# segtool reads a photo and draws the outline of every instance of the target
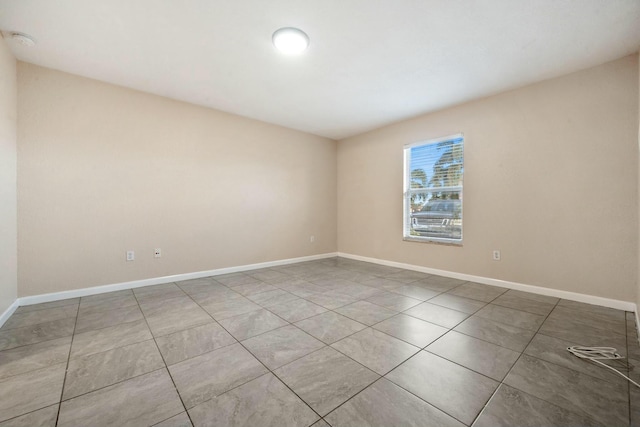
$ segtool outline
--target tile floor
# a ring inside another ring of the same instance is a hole
[[[340,258],[316,261],[20,307],[0,330],[0,426],[329,426],[626,426],[640,423],[640,391],[607,369],[573,357],[564,349],[570,345],[612,346],[628,358],[614,366],[639,381],[640,352],[632,313]]]

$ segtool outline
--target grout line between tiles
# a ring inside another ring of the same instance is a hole
[[[151,334],[152,338],[157,350],[160,355],[164,365],[162,369],[166,370],[167,373],[172,382],[175,391],[178,396],[188,418],[193,426],[193,422],[182,397],[177,387],[169,369],[165,359],[157,343],[156,338],[153,333],[148,322],[143,310],[137,297],[134,291],[134,297],[138,303],[138,307],[142,313],[146,324]],[[180,287],[179,289],[184,292]],[[172,416],[178,415],[177,413]]]
[[[544,319],[534,333],[531,338],[518,357],[502,380],[499,383],[498,387],[494,391],[470,425],[473,425],[486,409],[490,401],[493,399],[497,392],[504,383],[505,380],[525,353],[526,350],[531,343],[542,327],[544,323],[559,304],[560,300],[558,300],[551,311],[546,315]],[[534,396],[535,397],[546,402],[555,406],[558,406],[553,403],[541,398]],[[513,387],[522,392],[528,394],[528,393],[515,387]],[[569,412],[573,412],[566,409]],[[592,418],[589,415],[588,418]]]
[[[69,365],[71,357],[71,352],[73,347],[73,343],[75,335],[75,331],[77,324],[78,320],[79,302],[76,314],[76,319],[74,325],[73,332],[72,330],[71,340],[69,348],[69,353],[67,359],[64,376],[62,386],[60,392],[60,397],[58,403],[58,409],[55,422],[55,426],[59,425],[58,424],[62,405],[62,399],[66,383]]]
[[[249,353],[253,357],[266,369],[267,369],[267,373],[251,379],[228,390],[225,391],[219,395],[206,400],[202,402],[198,403],[198,405],[202,404],[206,402],[233,390],[247,383],[270,373],[275,377],[283,384],[302,402],[308,407],[318,416],[322,419],[322,416],[317,412],[303,399],[293,390],[279,377],[268,367],[258,358],[244,345],[231,334],[231,332],[226,329],[223,325],[219,324],[221,328],[225,330],[229,335],[236,339],[237,343],[241,345],[243,349]],[[285,327],[289,325],[293,325],[287,321],[288,325],[281,326]],[[190,417],[190,419],[193,426],[194,424]],[[204,308],[200,307],[200,308],[204,310]],[[275,330],[276,329],[272,329],[271,331]],[[268,331],[264,333],[271,332],[269,331]],[[258,334],[260,335],[255,335],[258,336],[263,334]],[[317,420],[313,422],[317,422]],[[197,301],[196,304],[198,304]],[[275,328],[278,329],[280,328]]]
[[[343,270],[341,271],[337,271],[337,274],[328,277],[329,280],[334,279],[346,280],[353,283],[382,291],[386,291],[401,296],[408,297],[405,295],[401,294],[381,288],[366,285],[354,280],[348,278],[345,279],[339,275],[343,275],[344,277],[351,276],[346,272],[351,272],[364,275],[368,275],[372,277],[378,277],[383,278],[389,280],[393,280],[386,277],[393,274],[390,270],[386,272],[382,273],[377,273],[373,274],[358,270],[349,268],[350,263],[340,263],[338,259],[332,259],[330,260],[321,260],[325,262],[318,262],[318,264],[322,264],[336,270]],[[411,358],[420,353],[420,351],[426,351],[425,349],[434,342],[440,339],[444,336],[450,332],[461,323],[462,323],[474,315],[478,310],[473,313],[464,313],[470,315],[451,328],[445,327],[448,330],[444,334],[432,341],[423,347],[419,347],[407,342],[409,344],[414,346],[419,349],[418,351],[394,367],[394,368],[363,388],[352,396],[333,409],[329,413],[334,411],[339,408],[359,394],[380,380],[380,378],[385,378],[388,374]],[[544,323],[549,316],[558,305],[560,300],[558,300],[554,305],[553,309],[546,315],[527,344],[524,348],[520,353],[518,357],[502,380],[500,381],[498,386],[491,395],[478,414],[474,419],[473,423],[479,418],[486,409],[490,401],[494,398],[497,391],[504,382],[504,381],[517,363],[521,359],[524,352],[538,333]],[[174,387],[180,398],[184,409],[191,422],[192,421],[188,411],[177,388],[169,371],[168,366],[164,357],[161,352],[157,342],[157,338],[161,338],[152,334],[152,339],[153,339],[157,349],[160,354],[164,364],[164,367],[158,369],[166,369],[173,383]],[[385,307],[375,303],[372,303],[378,306],[391,310],[395,312],[395,314],[389,318],[381,320],[380,322],[375,323],[372,325],[362,325],[366,327],[361,330],[355,332],[340,339],[347,338],[364,330],[367,328],[373,328],[378,324],[383,322],[400,314],[409,315],[404,312],[411,309],[411,307],[403,311],[398,311],[395,309],[390,309],[389,307]],[[318,270],[305,275],[285,273],[283,273],[288,275],[293,279],[299,279],[307,281],[310,283],[314,283],[304,278],[305,277],[311,277],[313,281],[313,276],[317,276],[322,274],[321,269],[316,269]],[[261,279],[253,278],[260,283],[265,283],[278,289],[280,289],[293,295],[305,301],[313,303],[313,301],[308,300],[307,297],[301,297],[295,294],[287,289],[283,288],[279,288],[277,282],[267,282]],[[76,329],[78,321],[79,316],[79,306],[76,312],[76,316],[71,340],[71,344],[69,348],[69,353],[67,357],[67,369],[68,369],[70,361],[71,350],[73,346],[73,342],[76,334]],[[199,303],[195,301],[191,295],[186,293],[182,287],[176,283],[175,284],[179,289],[197,305],[206,312],[208,316],[212,318],[214,323],[216,323],[224,330],[228,333],[230,332],[225,328],[202,307]],[[417,305],[427,302],[432,299],[440,295],[448,294],[455,289],[467,283],[471,283],[472,282],[465,281],[448,290],[444,292],[439,292],[432,297],[426,300],[421,300]],[[272,373],[280,381],[293,393],[303,402],[310,407],[306,402],[302,399],[283,381],[270,369],[265,365],[256,357],[259,363],[260,363],[267,369],[268,373]],[[336,311],[336,310],[341,308],[352,303],[349,303],[333,309],[328,309],[323,313],[306,318],[301,320],[309,319],[320,315],[326,313],[330,311],[350,319],[359,323],[358,321]],[[362,366],[369,370],[370,369],[347,355],[345,355],[341,352],[330,345],[323,342],[323,347],[315,351],[319,351],[327,347],[329,347]],[[285,320],[288,324],[262,333],[249,338],[253,338],[273,331],[287,326],[291,325],[301,330],[303,333],[307,334],[309,333],[303,330],[293,323]],[[61,392],[61,397],[59,402],[58,413],[56,417],[56,424],[59,418],[62,401],[62,395],[67,378],[67,373],[65,369],[65,377],[63,381],[63,386]],[[138,308],[142,313],[144,319],[148,329],[151,330],[148,323],[147,318],[144,312],[141,308],[140,303],[137,297],[134,292],[132,292],[136,301]],[[406,286],[424,279],[417,279],[412,281],[406,282],[402,282],[401,286]],[[268,307],[256,303],[262,309],[266,310],[271,313],[280,318],[277,314],[270,311]],[[259,376],[244,383],[225,391],[223,394],[228,392],[247,383],[248,382],[260,377]],[[494,301],[502,295],[504,295],[507,291],[507,290],[494,298],[488,303],[484,301],[485,305],[484,308],[488,304]],[[217,283],[223,285],[229,290],[233,291],[233,287],[224,284],[220,282],[215,281],[213,278],[213,283]],[[176,333],[185,330],[187,330],[198,327],[203,325],[195,325],[172,333]],[[366,299],[367,298],[353,297],[356,298],[354,302],[361,301],[371,302]],[[238,341],[239,344],[254,357],[255,357],[251,351],[243,345],[241,341]],[[311,352],[294,360],[287,363],[287,364],[292,363],[313,353]],[[383,331],[377,331],[379,332],[392,337],[401,341],[406,342],[406,341],[388,334]],[[625,335],[627,350],[627,356],[629,351],[628,348],[628,332]],[[334,292],[338,289],[327,289],[320,293]],[[516,309],[509,307],[505,307],[510,309],[520,311],[526,313],[530,312],[524,310]],[[324,417],[320,416],[316,411],[311,408],[314,413],[320,417],[319,420],[324,420]],[[236,291],[233,292],[241,296],[246,299],[250,300],[248,297],[243,295]],[[416,397],[433,407],[436,407],[430,403],[425,401],[417,395]],[[428,323],[432,324],[434,323],[412,316],[417,319]],[[444,359],[463,367],[467,369],[473,370],[458,364],[445,358]],[[102,329],[108,328],[109,326],[103,328],[95,329],[86,332],[96,331]],[[630,391],[629,393],[629,412],[630,410]],[[125,380],[119,381],[118,383],[132,379],[128,378]],[[407,390],[401,387],[403,389],[415,396],[416,395]],[[447,307],[443,307],[451,310],[460,311]],[[482,341],[489,342],[476,337],[473,337]],[[506,348],[493,343],[492,344],[502,348]],[[100,389],[96,389],[84,394],[90,393]],[[625,331],[627,330],[627,326],[625,321]],[[438,408],[439,411],[445,413],[447,412],[441,410]],[[217,347],[214,351],[223,347]],[[238,316],[240,316],[248,313],[243,313]],[[172,335],[170,334],[166,334],[162,336]],[[41,342],[51,341],[50,340],[41,341]],[[539,315],[541,315],[537,313],[530,313]],[[149,374],[149,372],[146,373],[141,375]],[[278,269],[274,269],[275,271],[279,271]],[[15,347],[16,348],[23,347],[21,346]],[[481,375],[486,376],[486,375],[479,373]],[[133,323],[131,322],[124,322],[127,323]],[[236,316],[230,316],[231,318]],[[495,322],[494,320],[488,319],[490,320]],[[244,274],[242,273],[236,273],[239,274]],[[25,344],[28,345],[33,345],[31,344]],[[554,363],[552,362],[546,362],[549,363]],[[232,337],[234,335],[230,334]],[[202,354],[209,353],[206,352]],[[150,372],[155,372],[155,370]],[[78,397],[81,395],[73,397]],[[61,338],[59,337],[54,339]],[[39,342],[34,344],[41,343]],[[253,276],[247,275],[251,277]],[[437,325],[441,327],[443,326]]]

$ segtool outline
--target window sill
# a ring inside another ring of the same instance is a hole
[[[440,245],[449,246],[462,247],[464,242],[460,241],[455,241],[447,239],[429,238],[420,237],[404,236],[403,240],[407,242],[424,243],[436,244]]]

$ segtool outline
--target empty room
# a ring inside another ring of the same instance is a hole
[[[335,1],[185,0],[0,0],[0,426],[194,426],[352,427],[435,426],[640,426],[640,348],[638,334],[640,295],[640,0]]]

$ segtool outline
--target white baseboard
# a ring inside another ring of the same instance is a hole
[[[385,260],[338,252],[338,256],[341,257],[388,266],[411,270],[453,278],[468,281],[517,290],[580,302],[633,312],[637,314],[637,308],[635,303],[578,293],[513,282],[449,271]]]
[[[0,316],[0,327],[8,319],[19,306],[30,305],[115,291],[206,277],[278,266],[329,258],[336,256],[388,266],[400,268],[480,283],[544,295],[634,312],[637,324],[640,331],[640,320],[638,316],[636,304],[630,302],[559,290],[466,274],[403,263],[338,252],[251,264],[211,270],[145,279],[87,288],[23,297],[19,298],[6,310]]]
[[[326,253],[323,254],[245,265],[217,269],[204,271],[138,280],[94,287],[30,296],[18,298],[14,304],[16,307],[36,304],[86,296],[128,289],[200,278],[232,273],[291,264],[328,258],[336,257],[338,253]],[[4,323],[6,311],[0,322],[0,327]],[[7,319],[13,311],[6,316]]]
[[[0,315],[0,328],[15,311],[19,306],[18,300],[16,300],[1,314]]]

